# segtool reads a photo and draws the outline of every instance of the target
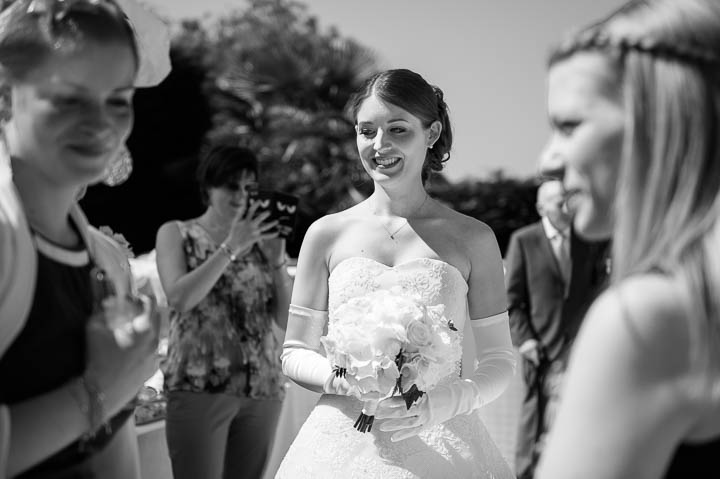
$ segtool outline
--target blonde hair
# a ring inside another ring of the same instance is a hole
[[[634,274],[660,270],[679,278],[687,289],[687,309],[693,346],[699,346],[696,352],[707,361],[720,352],[720,194],[720,3],[715,0],[640,0],[629,2],[607,18],[574,35],[551,55],[550,66],[582,51],[599,51],[609,59],[623,92],[626,115],[622,159],[615,205],[615,226],[613,240],[613,283]]]

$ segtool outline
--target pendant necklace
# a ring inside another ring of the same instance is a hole
[[[405,218],[403,224],[392,232],[388,229],[382,221],[378,218],[379,223],[386,232],[391,240],[396,241],[395,235],[400,232],[403,228],[409,224],[409,218],[418,213],[424,205],[430,195],[426,194],[424,199],[418,207],[409,215]],[[377,217],[375,213],[372,214]]]
[[[395,240],[395,234],[396,234],[405,227],[408,223],[407,217],[403,224],[393,232],[390,232],[381,221],[381,224],[388,234],[391,240]]]

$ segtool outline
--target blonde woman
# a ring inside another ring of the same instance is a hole
[[[578,232],[592,238],[614,237],[612,285],[591,307],[572,355],[561,406],[538,471],[539,478],[676,478],[720,476],[720,426],[720,202],[720,3],[713,0],[649,0],[630,2],[609,17],[571,37],[551,55],[548,84],[548,106],[553,132],[543,158],[547,169],[560,167],[576,213],[573,224]]]

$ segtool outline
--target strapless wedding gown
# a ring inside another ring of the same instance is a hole
[[[352,427],[362,408],[362,403],[354,398],[334,395],[323,395],[300,430],[279,468],[275,479],[340,479],[472,478],[515,478],[477,413],[459,416],[427,430],[417,436],[395,443],[390,441],[390,434],[380,431],[381,420],[377,420],[370,433],[360,433]],[[467,285],[461,273],[454,266],[439,260],[420,258],[392,267],[367,258],[351,257],[338,264],[329,277],[329,321],[334,322],[337,308],[352,298],[383,289],[419,295],[427,305],[445,304],[445,314],[462,332],[467,318]],[[444,380],[451,381],[461,373],[459,362],[455,372]]]

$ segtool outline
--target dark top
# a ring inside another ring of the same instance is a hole
[[[0,403],[11,405],[50,391],[81,375],[85,369],[85,325],[91,316],[95,302],[91,280],[91,272],[94,267],[86,250],[72,251],[60,248],[36,237],[38,245],[38,256],[37,279],[32,308],[22,331],[0,359]],[[116,432],[133,413],[132,407],[127,407],[109,421],[109,427],[103,427],[90,438],[76,441],[54,455],[17,477],[22,479],[55,478],[94,478],[87,462],[90,457],[105,446]]]
[[[678,479],[715,478],[720,477],[720,462],[718,462],[720,455],[720,437],[702,443],[682,444],[677,448],[663,479]]]

